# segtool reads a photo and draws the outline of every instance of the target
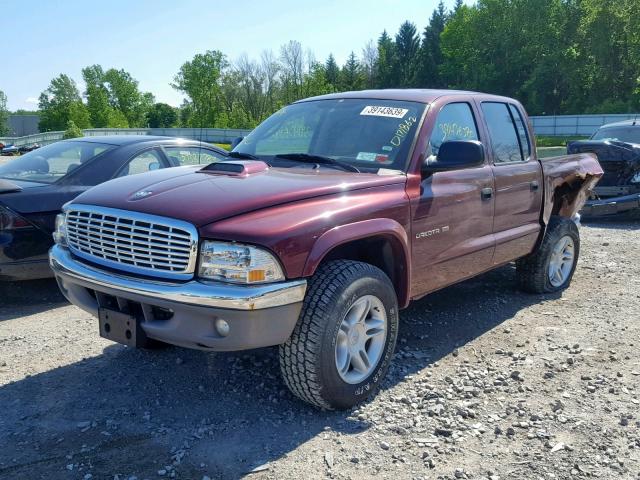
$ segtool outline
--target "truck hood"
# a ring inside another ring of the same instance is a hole
[[[367,173],[352,173],[324,168],[313,170],[309,168],[270,168],[265,171],[242,176],[206,173],[199,166],[166,169],[115,179],[92,188],[77,197],[73,203],[101,206],[122,209],[185,220],[199,227],[216,221],[263,208],[324,195],[341,194],[354,190],[405,182],[407,177],[403,174],[383,175]]]

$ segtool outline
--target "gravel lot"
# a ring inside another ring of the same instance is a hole
[[[99,338],[96,320],[64,301],[52,280],[0,286],[0,478],[92,479],[223,478],[393,478],[487,478],[491,479],[640,478],[640,274],[640,225],[637,221],[592,224],[582,227],[583,252],[571,289],[558,296],[525,295],[515,290],[513,269],[509,266],[429,296],[403,311],[397,357],[383,391],[371,402],[350,412],[319,412],[292,398],[280,380],[276,352],[272,348],[238,354],[209,353],[173,348],[157,351],[135,351]]]

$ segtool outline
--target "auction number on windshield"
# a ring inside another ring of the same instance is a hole
[[[409,110],[395,107],[381,106],[367,106],[361,111],[360,115],[377,116],[396,118],[403,118]]]

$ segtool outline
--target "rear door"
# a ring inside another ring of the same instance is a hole
[[[416,297],[474,275],[490,268],[494,250],[493,231],[494,200],[492,195],[494,183],[491,165],[486,162],[482,166],[456,170],[437,172],[422,178],[419,197],[413,202],[412,241],[412,295]],[[473,103],[456,101],[443,105],[437,114],[430,138],[427,155],[436,155],[442,142],[453,140],[482,140],[478,127],[478,113]]]
[[[480,102],[480,106],[491,141],[487,145],[492,161],[492,168],[495,181],[495,213],[493,227],[496,243],[492,264],[499,265],[530,253],[536,243],[540,229],[540,217],[543,193],[542,169],[533,152],[532,140],[524,120],[524,115],[518,106],[511,103],[495,101]]]

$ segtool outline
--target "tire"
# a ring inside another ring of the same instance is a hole
[[[517,260],[516,264],[517,278],[519,286],[522,290],[531,293],[551,293],[563,290],[569,286],[577,265],[580,248],[580,240],[578,228],[574,222],[568,218],[555,216],[550,219],[544,238],[536,251],[526,257]],[[571,249],[572,259],[567,258]],[[552,275],[555,270],[559,275]],[[567,248],[562,247],[563,243]],[[558,267],[559,262],[562,266]]]
[[[310,281],[299,319],[290,338],[279,349],[280,367],[285,383],[295,396],[315,406],[326,409],[346,409],[363,401],[377,390],[388,369],[393,356],[398,332],[398,310],[396,293],[390,280],[384,272],[369,264],[355,261],[337,260],[321,265]],[[370,356],[351,355],[351,351],[362,347]],[[383,315],[387,318],[383,334],[379,331]],[[348,331],[345,323],[352,323],[353,327]],[[369,366],[361,360],[369,357]],[[357,369],[350,362],[361,367]]]

